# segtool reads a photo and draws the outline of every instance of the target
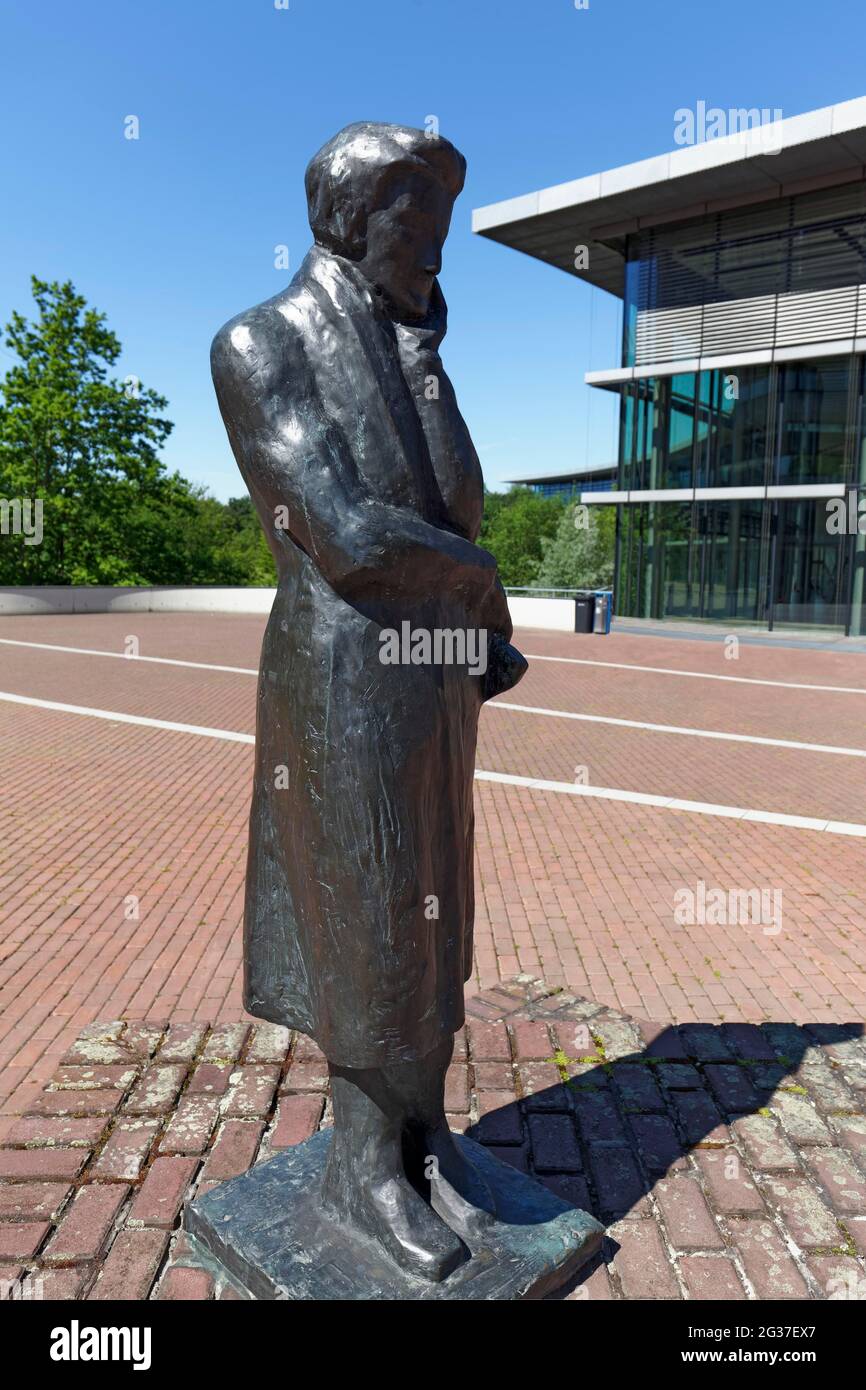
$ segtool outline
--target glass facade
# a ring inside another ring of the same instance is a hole
[[[659,502],[623,507],[620,517],[620,576],[615,605],[619,614],[654,619],[672,618],[755,623],[765,620],[762,602],[762,585],[765,581],[768,545],[762,501],[707,502],[695,503]]]
[[[787,499],[778,502],[775,517],[775,562],[773,568],[773,608],[775,621],[804,627],[817,626],[845,627],[846,622],[847,595],[845,591],[846,564],[848,548],[846,537],[828,534],[826,502],[818,503],[809,499]]]
[[[764,481],[768,444],[770,372],[768,367],[745,367],[735,371],[705,371],[698,374],[697,396],[699,425],[698,447],[695,468],[696,485],[710,487],[739,487],[761,485]]]
[[[768,450],[770,367],[746,367],[737,372],[717,370],[636,380],[623,390],[621,410],[620,487],[632,490],[643,489],[764,485]]]
[[[774,314],[764,321],[761,315],[762,301],[789,295],[815,296],[810,311],[831,305],[833,292],[866,283],[866,181],[856,180],[846,184],[648,229],[629,236],[626,252],[623,329],[623,365],[662,360],[658,355],[640,359],[640,318],[667,316],[670,352],[666,360],[686,359],[702,353],[696,334],[720,331],[713,307],[753,306],[740,320],[730,314],[728,328],[736,331],[741,349],[773,346]],[[828,332],[827,338],[847,336],[844,331]],[[716,351],[726,351],[735,344],[717,344]],[[701,309],[710,308],[701,322]],[[705,344],[702,355],[712,355]]]
[[[617,488],[617,473],[612,470],[589,478],[575,477],[566,477],[541,481],[529,480],[524,484],[537,494],[547,497],[561,496],[572,500],[579,497],[582,492],[595,491],[609,491]]]
[[[621,388],[620,487],[632,491],[731,489],[730,496],[657,499],[623,504],[619,509],[616,611],[626,616],[828,628],[866,634],[866,447],[863,358],[855,355],[636,379]],[[831,524],[831,507],[837,512],[842,502],[823,496],[772,496],[773,487],[828,485],[846,489],[844,525]],[[759,498],[741,495],[747,488],[771,488]]]
[[[847,182],[642,228],[626,235],[622,365],[636,370],[621,389],[619,486],[633,495],[618,508],[616,611],[649,619],[684,618],[713,622],[820,627],[866,636],[866,510],[858,512],[858,501],[866,497],[866,422],[863,349],[866,344],[866,178],[853,176]],[[844,500],[845,524],[832,522]]]
[[[857,359],[853,365],[846,357],[814,362],[788,364],[779,372],[779,444],[774,481],[781,484],[813,483],[848,481],[851,467],[850,444],[854,437],[855,420],[850,418],[851,377],[857,375]]]

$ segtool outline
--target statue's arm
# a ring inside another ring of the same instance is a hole
[[[239,352],[222,332],[215,341],[212,356],[214,379],[224,419],[270,509],[285,508],[285,530],[312,560],[332,588],[349,602],[380,596],[393,600],[423,598],[440,592],[463,601],[473,622],[510,638],[512,625],[492,554],[455,533],[431,525],[410,511],[378,501],[360,477],[338,421],[326,417],[299,339],[282,341],[278,358],[252,336]]]

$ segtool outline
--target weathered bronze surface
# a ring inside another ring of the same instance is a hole
[[[229,1274],[233,1282],[251,1297],[264,1301],[539,1301],[566,1283],[599,1249],[603,1232],[598,1222],[467,1137],[458,1136],[456,1142],[484,1176],[495,1196],[498,1215],[485,1231],[468,1240],[468,1257],[443,1281],[415,1277],[382,1252],[381,1243],[359,1238],[353,1227],[329,1221],[315,1195],[326,1162],[330,1136],[324,1130],[305,1143],[286,1150],[193,1203],[186,1218],[197,1260],[217,1274]]]
[[[473,961],[473,781],[477,725],[481,703],[517,683],[527,664],[510,643],[512,628],[494,558],[476,544],[484,497],[479,461],[439,355],[447,311],[437,279],[453,206],[464,182],[465,160],[447,140],[401,126],[359,122],[329,141],[307,167],[306,190],[315,243],[287,290],[227,323],[212,344],[213,377],[226,430],[276,560],[279,585],[262,650],[245,916],[245,1003],[250,1014],[310,1033],[328,1058],[336,1127],[318,1187],[322,1209],[388,1255],[408,1278],[444,1281],[495,1221],[496,1195],[468,1148],[455,1143],[444,1116],[444,1079],[463,1014],[463,989]]]

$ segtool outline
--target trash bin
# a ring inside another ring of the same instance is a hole
[[[595,609],[595,597],[592,593],[586,592],[577,595],[575,599],[575,633],[591,633],[593,628]]]
[[[612,590],[600,590],[595,592],[594,601],[594,617],[592,631],[597,634],[606,635],[610,634],[612,611]]]

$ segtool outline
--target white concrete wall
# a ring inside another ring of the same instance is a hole
[[[274,599],[275,588],[205,587],[170,587],[45,586],[26,588],[0,588],[0,615],[123,612],[145,611],[152,612],[172,612],[269,613]]]
[[[207,587],[170,587],[44,586],[0,588],[0,615],[21,615],[118,612],[204,612],[268,614],[276,591],[271,588]],[[538,598],[517,594],[508,598],[509,609],[515,626],[574,632],[575,604],[571,598]]]
[[[515,627],[522,627],[559,630],[573,633],[575,629],[575,600],[571,598],[538,598],[525,595],[508,596],[509,611]]]

